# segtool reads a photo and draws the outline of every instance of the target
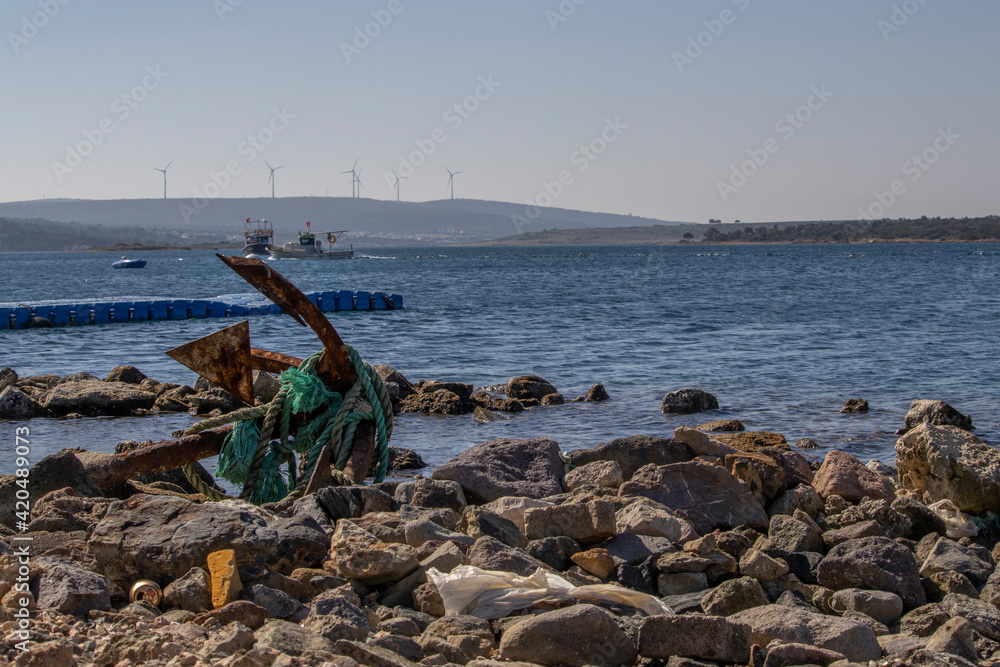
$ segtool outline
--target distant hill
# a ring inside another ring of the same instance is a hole
[[[194,247],[208,244],[217,245],[225,243],[225,235],[217,232],[184,232],[162,229],[150,229],[135,227],[109,227],[102,225],[85,225],[77,223],[54,222],[40,219],[24,220],[0,218],[0,252],[45,251],[64,251],[83,250],[100,247],[107,248],[121,244],[127,244],[133,249],[168,246],[173,247]]]
[[[679,223],[632,216],[551,208],[527,209],[526,205],[503,202],[463,199],[422,202],[400,202],[358,198],[312,197],[278,198],[219,199],[195,202],[190,199],[74,200],[63,199],[0,203],[0,218],[55,221],[140,229],[177,230],[183,233],[207,233],[228,235],[233,240],[242,239],[244,220],[265,218],[272,221],[278,242],[288,241],[311,220],[313,229],[319,231],[349,229],[352,233],[345,240],[367,239],[369,245],[408,243],[472,242],[505,236],[518,232],[557,228],[619,227]]]

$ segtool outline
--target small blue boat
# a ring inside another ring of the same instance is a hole
[[[137,268],[145,268],[147,261],[144,259],[127,259],[124,255],[121,259],[113,263],[112,266],[114,269]]]

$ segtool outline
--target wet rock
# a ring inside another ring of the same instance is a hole
[[[467,498],[477,504],[483,504],[504,496],[523,496],[533,498],[543,498],[563,492],[564,469],[557,442],[548,439],[537,438],[525,440],[498,439],[471,447],[435,470],[431,479],[456,481],[460,484]]]
[[[489,536],[497,539],[509,546],[523,548],[527,543],[527,538],[513,521],[480,507],[471,506],[466,508],[462,515],[459,525],[459,531],[475,539],[485,536]]]
[[[80,616],[85,615],[92,610],[107,611],[111,609],[111,595],[113,584],[109,579],[70,562],[44,557],[35,561],[43,567],[43,572],[30,584],[38,609],[51,609],[62,613]]]
[[[38,397],[38,402],[45,408],[55,414],[62,415],[70,413],[77,413],[85,415],[127,415],[152,408],[157,398],[155,393],[140,389],[135,385],[122,382],[105,382],[91,376],[79,379],[67,378]]]
[[[208,572],[200,567],[192,567],[186,574],[167,585],[163,590],[163,599],[167,606],[182,609],[196,613],[202,612],[212,608],[211,582]]]
[[[587,402],[599,402],[609,400],[610,397],[603,384],[597,383],[590,387],[584,396],[584,400]]]
[[[620,490],[620,496],[641,495],[664,505],[692,524],[699,533],[704,534],[719,527],[726,528],[744,525],[762,529],[768,525],[767,515],[748,489],[723,468],[691,462],[659,466],[650,464],[637,471],[631,481],[625,483]]]
[[[147,376],[133,366],[127,365],[120,365],[112,369],[103,381],[106,382],[120,382],[128,384],[141,384],[143,380],[147,380]]]
[[[479,539],[467,554],[469,564],[487,570],[498,570],[512,572],[524,576],[530,576],[539,567],[546,570],[552,570],[546,563],[530,555],[533,542],[529,542],[527,553],[518,549],[510,547],[491,537],[484,537]]]
[[[569,451],[569,458],[572,466],[579,467],[597,461],[613,461],[619,465],[624,480],[629,480],[640,467],[651,463],[662,465],[687,461],[692,458],[690,451],[683,443],[671,439],[639,435],[634,435],[598,445],[594,448]]]
[[[797,449],[801,449],[810,450],[818,448],[818,443],[814,439],[810,438],[802,438],[794,443],[793,447]]]
[[[0,419],[30,419],[36,417],[48,415],[49,411],[43,407],[33,398],[15,386],[9,386],[0,391]]]
[[[50,492],[66,488],[70,488],[78,496],[86,498],[97,498],[102,497],[101,491],[89,476],[78,458],[69,449],[47,456],[31,467],[29,476],[31,497],[40,499]],[[16,520],[15,512],[17,491],[21,488],[17,485],[17,477],[10,475],[0,478],[0,523],[13,528]]]
[[[938,400],[928,400],[918,399],[913,401],[904,419],[904,430],[908,431],[922,424],[929,424],[939,426],[952,426],[969,432],[973,428],[971,417],[963,414],[945,402]]]
[[[616,461],[594,461],[573,469],[565,475],[565,485],[567,489],[572,490],[588,485],[617,489],[623,482],[622,470]]]
[[[813,479],[813,485],[821,496],[825,498],[834,493],[851,502],[859,502],[865,497],[885,499],[890,502],[895,498],[895,488],[890,480],[869,470],[856,458],[845,452],[834,450],[827,453],[823,463]]]
[[[615,535],[616,531],[614,503],[606,500],[596,500],[583,504],[570,504],[541,508],[528,509],[525,513],[525,533],[528,539],[537,539],[554,536],[567,536],[582,544],[592,544]]]
[[[765,431],[746,431],[735,433],[716,433],[715,438],[725,444],[743,452],[754,452],[768,448],[775,448],[785,450],[790,449],[783,434]]]
[[[731,419],[727,420],[714,420],[703,423],[695,427],[698,430],[704,432],[736,432],[746,430],[744,425],[739,419]]]
[[[399,372],[391,366],[387,364],[374,364],[373,368],[384,382],[391,382],[397,385],[398,389],[398,397],[402,399],[416,392],[414,386]]]
[[[460,415],[465,413],[465,406],[460,396],[456,393],[443,388],[439,388],[429,391],[423,391],[409,396],[400,402],[400,411],[406,413],[416,413],[448,415]]]
[[[200,505],[177,497],[136,495],[129,499],[112,504],[104,518],[94,529],[88,544],[100,570],[121,585],[140,578],[151,578],[163,585],[187,573],[191,568],[205,564],[209,552],[232,547],[237,552],[239,565],[262,564],[277,550],[277,532],[266,524],[263,511],[239,500]]]
[[[690,524],[674,515],[670,510],[663,505],[640,495],[636,500],[616,512],[616,525],[619,532],[659,537],[663,537],[675,543],[687,541],[694,533],[694,529]]]
[[[509,398],[518,399],[535,399],[540,400],[544,397],[551,394],[558,393],[556,388],[552,384],[540,377],[535,375],[526,375],[513,378],[506,384],[506,393]]]
[[[331,653],[337,653],[337,647],[335,643],[294,623],[282,620],[272,620],[255,632],[256,645],[260,647],[270,647],[282,653],[293,656],[299,656],[308,651],[325,651]]]
[[[918,566],[912,552],[904,546],[883,537],[867,537],[844,542],[831,549],[820,563],[818,569],[819,584],[835,591],[847,588],[857,588],[893,592],[902,599],[906,608],[913,608],[926,603],[926,596],[921,586]]]
[[[684,388],[665,394],[661,402],[661,413],[668,414],[691,414],[709,410],[718,409],[719,405],[716,397],[709,393],[695,388]]]
[[[785,643],[797,643],[811,645],[841,653],[853,662],[865,662],[878,659],[882,653],[874,632],[864,624],[840,618],[831,617],[797,608],[780,605],[768,605],[741,611],[728,619],[733,622],[748,624],[751,628],[751,641],[763,647],[775,639]]]
[[[374,535],[347,520],[339,520],[330,547],[330,556],[340,575],[350,580],[372,585],[401,579],[419,566],[412,547],[404,544],[391,544],[379,541]]]
[[[866,399],[858,398],[853,398],[846,401],[840,410],[840,413],[845,414],[869,413],[869,406]]]
[[[678,656],[700,659],[726,664],[747,664],[750,659],[751,637],[748,625],[721,617],[694,614],[690,615],[660,615],[648,617],[641,622],[638,640],[639,653],[643,658],[662,659]]]
[[[980,558],[975,552],[945,537],[940,537],[927,555],[920,569],[920,576],[929,577],[936,573],[949,571],[964,574],[976,587],[985,584],[993,572],[993,564]]]
[[[389,470],[395,471],[404,470],[414,470],[428,467],[429,464],[424,461],[417,452],[411,449],[389,445]]]
[[[547,406],[561,405],[565,404],[565,400],[561,393],[553,393],[545,396],[540,400],[540,404]]]
[[[911,430],[898,440],[895,447],[897,465],[901,487],[917,492],[927,505],[946,498],[952,501],[963,511],[974,512],[991,511],[1000,512],[1000,452],[966,431],[954,426],[938,426],[922,423]]]
[[[903,611],[903,603],[901,598],[895,594],[882,591],[864,590],[853,588],[836,591],[829,600],[829,605],[833,610],[842,615],[849,611],[861,612],[881,623],[890,626],[900,619]]]
[[[480,423],[485,423],[497,421],[505,418],[488,409],[481,406],[477,406],[474,411],[473,416],[473,420]]]
[[[702,609],[709,615],[718,616],[730,616],[746,609],[770,603],[758,580],[748,576],[726,581],[706,593],[701,602]]]
[[[502,657],[509,660],[521,660],[542,665],[566,665],[570,667],[588,665],[615,667],[621,664],[632,664],[637,658],[636,647],[620,628],[611,614],[601,608],[588,604],[579,604],[570,607],[529,617],[506,630],[501,639],[499,648]]]
[[[421,479],[414,482],[406,482],[397,486],[394,498],[398,503],[432,508],[445,507],[453,509],[456,513],[461,514],[467,505],[466,497],[458,483],[449,480]]]

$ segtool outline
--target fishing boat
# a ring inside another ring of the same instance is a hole
[[[257,255],[265,257],[269,256],[271,252],[273,239],[273,228],[270,222],[265,219],[261,219],[252,224],[250,217],[246,219],[245,226],[245,245],[243,249],[243,254],[248,257]]]
[[[315,237],[325,235],[330,248],[334,246],[338,239],[346,230],[323,232],[313,232],[308,229],[311,223],[306,222],[307,230],[298,234],[298,240],[294,242],[288,242],[280,246],[271,246],[270,251],[270,259],[306,259],[310,260],[349,259],[353,257],[354,253],[353,246],[348,250],[341,250],[323,249],[322,240]]]
[[[112,268],[116,269],[137,268],[144,268],[148,261],[144,259],[127,259],[124,255],[120,260],[116,261],[112,264]]]

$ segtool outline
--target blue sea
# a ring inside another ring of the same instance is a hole
[[[356,260],[332,262],[273,261],[273,265],[306,292],[341,289],[382,291],[404,295],[403,311],[329,313],[335,328],[371,363],[389,363],[412,381],[424,378],[490,386],[523,374],[541,374],[570,399],[601,381],[612,400],[538,408],[493,423],[475,423],[470,416],[398,415],[392,444],[417,450],[430,464],[440,464],[471,445],[499,437],[551,437],[566,451],[634,434],[669,436],[677,425],[694,425],[710,419],[739,418],[750,429],[782,432],[790,443],[809,436],[820,444],[806,455],[817,458],[832,448],[892,464],[895,435],[913,398],[941,399],[972,416],[978,437],[1000,446],[1000,246],[987,244],[874,244],[870,245],[691,246],[359,248]],[[114,253],[0,253],[0,281],[4,305],[154,298],[195,298],[245,301],[261,297],[209,251],[150,252],[145,270],[111,270]],[[232,323],[221,319],[203,319],[0,332],[0,366],[11,366],[22,376],[85,371],[102,377],[117,364],[131,364],[157,380],[194,384],[195,375],[163,352]],[[110,452],[122,440],[161,440],[194,420],[184,413],[162,416],[66,420],[40,419],[30,421],[33,460],[69,446]],[[249,317],[253,346],[305,357],[320,347],[313,333],[286,316]],[[695,386],[718,396],[720,410],[689,416],[662,415],[658,409],[664,392]],[[0,474],[13,471],[14,422],[0,427]],[[872,411],[864,416],[838,414],[845,399],[867,398]]]

